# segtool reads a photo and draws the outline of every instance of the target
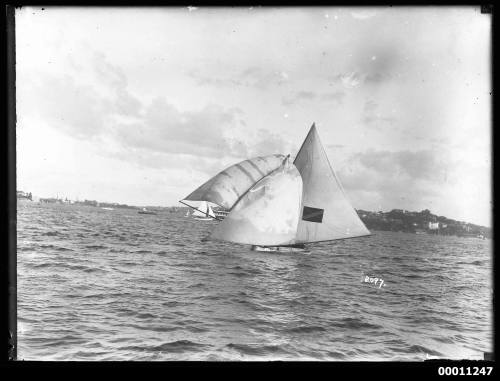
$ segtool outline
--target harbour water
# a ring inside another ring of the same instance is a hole
[[[315,360],[342,361],[421,361],[432,358],[465,359],[483,359],[483,352],[492,352],[493,326],[492,240],[374,231],[372,236],[314,245],[304,252],[255,252],[248,246],[212,241],[208,237],[216,221],[197,221],[184,216],[185,211],[171,212],[163,211],[155,215],[142,215],[131,209],[106,210],[94,207],[18,202],[18,358],[26,360]],[[382,286],[364,282],[366,276],[383,279]]]

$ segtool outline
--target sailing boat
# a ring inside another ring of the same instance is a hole
[[[138,213],[141,214],[145,214],[156,215],[157,213],[153,211],[151,211],[145,208],[142,208],[142,210],[139,210]]]
[[[202,199],[215,203],[229,210],[229,214],[214,230],[211,237],[218,240],[252,245],[252,249],[270,251],[291,251],[302,248],[306,244],[371,235],[350,203],[338,178],[330,164],[314,124],[313,124],[292,164],[289,156],[274,155],[247,160],[232,166],[209,180],[184,199],[182,203]],[[263,160],[266,164],[263,171]]]
[[[203,221],[216,219],[215,215],[211,207],[206,201],[202,201],[192,214],[194,218],[194,219],[199,220],[205,220]]]
[[[190,215],[190,210],[188,209],[185,215],[185,217],[189,217]]]

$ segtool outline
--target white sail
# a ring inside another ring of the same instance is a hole
[[[204,201],[197,203],[198,204],[194,207],[197,208],[193,211],[192,215],[195,217],[206,217],[207,215],[208,209],[208,205],[206,201]]]
[[[215,215],[210,205],[207,204],[208,208],[207,210],[207,214],[208,216],[214,218],[215,220]]]
[[[301,208],[302,184],[301,177],[296,167],[286,159],[280,167],[254,185],[240,200],[233,208],[226,218],[217,226],[212,235],[213,238],[237,243],[259,245],[286,245],[294,242]]]
[[[280,166],[285,156],[281,155],[270,155],[246,160],[231,166],[222,171],[210,179],[190,194],[184,198],[181,202],[191,207],[195,208],[200,201],[206,201],[223,207],[230,210],[243,194],[244,194],[258,181]]]
[[[215,214],[211,206],[208,202],[204,201],[194,203],[192,207],[194,208],[194,210],[192,214],[193,217],[208,218],[210,217],[215,219]],[[189,209],[187,215],[185,216],[189,216]]]
[[[302,176],[303,186],[302,209],[297,231],[296,243],[308,243],[368,235],[370,234],[352,206],[346,196],[338,178],[331,167],[326,154],[318,136],[315,125],[313,124],[301,148],[294,161],[295,165]]]

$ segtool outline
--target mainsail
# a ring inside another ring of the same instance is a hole
[[[215,229],[212,235],[213,238],[228,241],[246,244],[263,245],[288,245],[294,242],[299,221],[302,192],[302,180],[297,168],[286,158],[280,167],[254,185],[238,202],[229,214]]]
[[[303,186],[302,209],[296,237],[296,243],[306,243],[369,235],[371,234],[360,219],[347,198],[339,180],[331,167],[318,135],[315,125],[313,124],[306,138],[295,159],[294,164],[302,176]]]
[[[277,154],[267,156],[252,158],[241,162],[231,166],[210,179],[182,200],[181,202],[195,209],[199,201],[207,201],[223,207],[230,210],[234,205],[254,184],[280,166],[286,156]]]

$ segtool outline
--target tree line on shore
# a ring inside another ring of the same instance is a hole
[[[374,212],[362,210],[357,210],[358,215],[365,224],[368,229],[391,231],[397,231],[413,233],[420,233],[446,235],[452,235],[466,237],[472,237],[491,238],[492,233],[490,228],[461,221],[457,221],[446,217],[433,214],[427,209],[418,212],[414,212],[398,209],[394,209],[388,212]]]

